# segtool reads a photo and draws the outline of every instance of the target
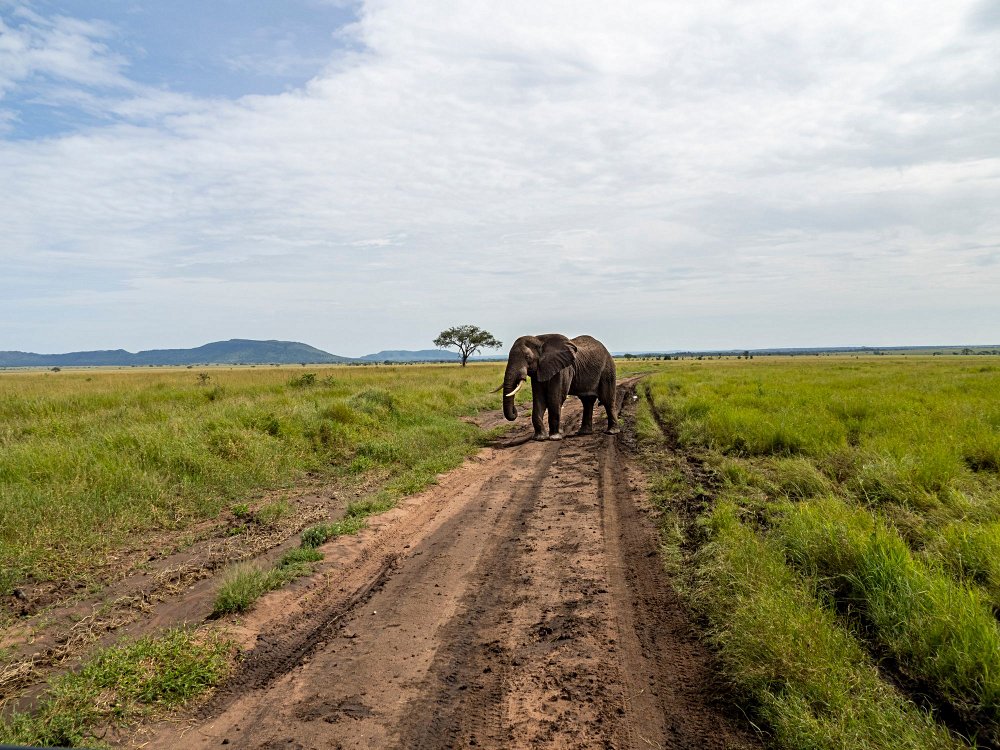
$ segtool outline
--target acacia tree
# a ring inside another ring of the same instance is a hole
[[[461,366],[466,366],[467,359],[482,348],[495,349],[502,347],[502,343],[490,333],[473,325],[464,325],[450,328],[440,333],[433,343],[440,348],[457,347],[461,356]]]

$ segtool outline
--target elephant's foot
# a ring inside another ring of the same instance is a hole
[[[610,427],[605,431],[607,435],[608,434],[613,435],[618,434],[622,431],[619,427],[615,426],[616,427]]]
[[[532,439],[536,441],[543,441],[547,439],[546,435],[543,433],[538,432],[534,434]]]
[[[564,436],[560,433],[556,432],[549,435],[549,440],[562,440]]]
[[[593,427],[581,427],[581,429],[576,432],[576,435],[581,436],[589,435],[593,434]]]

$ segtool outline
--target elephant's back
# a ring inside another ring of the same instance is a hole
[[[587,335],[580,335],[570,340],[580,348],[584,348],[593,349],[598,351],[602,350],[610,355],[607,349],[602,342],[591,336]]]
[[[578,353],[575,364],[576,374],[574,381],[574,390],[578,390],[582,393],[596,393],[600,382],[608,379],[614,384],[616,377],[616,370],[614,361],[610,353],[602,342],[589,335],[581,335],[570,340],[578,347]]]

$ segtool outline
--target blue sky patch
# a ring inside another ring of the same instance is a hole
[[[34,50],[34,66],[18,75],[18,67],[11,65],[12,74],[0,71],[0,128],[4,137],[18,140],[49,137],[117,119],[104,105],[107,97],[128,96],[133,88],[146,87],[202,98],[236,98],[246,95],[271,95],[299,87],[321,72],[338,51],[350,48],[350,41],[340,32],[356,19],[357,6],[318,0],[295,0],[279,3],[268,0],[241,0],[145,2],[130,0],[104,0],[99,4],[82,0],[36,0],[26,3],[0,0],[0,32],[21,47],[27,58]],[[86,47],[95,70],[103,65],[106,77],[81,72],[76,79],[58,55],[77,52]]]

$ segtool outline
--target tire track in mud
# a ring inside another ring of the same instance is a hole
[[[612,436],[600,434],[550,442],[524,442],[518,434],[443,479],[441,485],[372,521],[373,528],[352,539],[340,539],[325,546],[333,567],[309,588],[278,592],[243,625],[257,640],[239,675],[191,722],[162,725],[132,739],[146,747],[210,747],[225,743],[246,748],[513,748],[712,748],[756,746],[755,738],[729,721],[712,676],[710,657],[696,638],[660,564],[657,534],[648,513],[635,503],[643,485]],[[620,397],[631,402],[631,386],[620,387]],[[579,405],[565,415],[579,425]]]

